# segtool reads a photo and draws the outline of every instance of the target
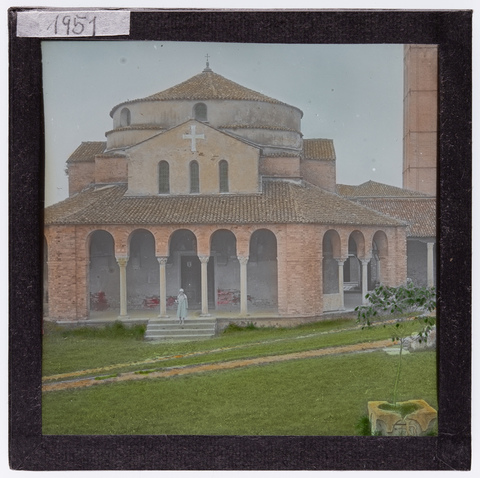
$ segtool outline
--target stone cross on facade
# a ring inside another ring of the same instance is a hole
[[[196,152],[196,140],[199,139],[205,139],[205,135],[203,134],[196,134],[196,125],[191,125],[190,128],[190,134],[183,134],[183,139],[190,139],[191,141],[191,150],[192,152]]]

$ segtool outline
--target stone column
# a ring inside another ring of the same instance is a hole
[[[210,316],[208,309],[208,278],[207,265],[209,260],[209,256],[199,255],[199,259],[201,263],[201,316],[206,317]]]
[[[382,284],[383,280],[382,269],[382,264],[386,257],[377,256],[377,260],[376,258],[377,264],[377,282],[378,284]]]
[[[434,244],[433,242],[428,242],[427,245],[427,287],[433,287],[434,285],[434,256],[433,252]]]
[[[361,260],[362,266],[362,303],[364,304],[368,301],[364,298],[368,292],[368,264],[370,259],[363,259]]]
[[[240,315],[247,315],[247,265],[249,256],[237,256],[240,264]]]
[[[168,318],[166,307],[166,265],[168,257],[163,256],[159,256],[157,258],[160,267],[159,272],[159,303],[160,307],[159,318]]]
[[[346,261],[346,259],[336,259],[338,266],[338,285],[340,298],[341,302],[340,305],[340,309],[344,309],[344,293],[343,289],[344,285],[344,264]]]
[[[128,257],[116,257],[117,262],[120,268],[120,314],[119,318],[127,318],[127,294],[126,273],[126,269],[128,261]]]

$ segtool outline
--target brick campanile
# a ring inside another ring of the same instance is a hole
[[[438,70],[437,45],[405,45],[404,52],[404,140],[403,163],[403,187],[428,194],[436,195],[437,143],[437,136]]]

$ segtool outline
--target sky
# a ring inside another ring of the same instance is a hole
[[[123,101],[145,97],[164,90],[203,72],[208,53],[210,68],[215,72],[239,84],[303,110],[302,129],[305,138],[333,138],[337,160],[337,183],[358,184],[371,180],[402,187],[403,123],[403,45],[305,45],[138,41],[42,41],[45,111],[46,177],[46,206],[68,197],[68,178],[65,172],[67,159],[82,141],[105,141],[105,132],[112,129],[111,109]]]

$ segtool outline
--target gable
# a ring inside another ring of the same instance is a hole
[[[165,132],[159,134],[127,149],[129,160],[128,187],[127,195],[159,195],[159,164],[166,161],[169,178],[169,193],[174,195],[183,194],[190,194],[190,166],[193,160],[198,163],[199,194],[216,194],[220,192],[219,175],[220,162],[224,161],[228,164],[229,192],[236,194],[258,192],[259,186],[258,164],[259,160],[259,148],[196,120],[190,120]]]

